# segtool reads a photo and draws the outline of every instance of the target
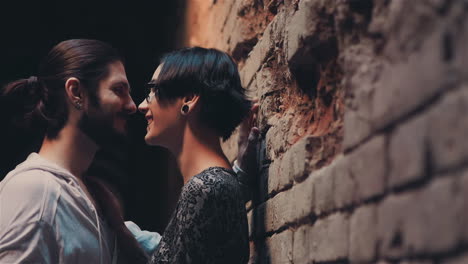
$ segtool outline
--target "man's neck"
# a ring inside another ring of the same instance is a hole
[[[65,126],[59,133],[58,137],[55,139],[45,138],[39,152],[39,155],[67,170],[77,177],[82,179],[82,175],[86,172],[94,158],[94,156],[98,148],[96,144],[87,136],[75,127],[69,126]]]

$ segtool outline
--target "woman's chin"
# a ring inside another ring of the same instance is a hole
[[[151,136],[147,134],[146,136],[145,134],[145,143],[150,146],[157,146],[160,144],[156,143],[159,141],[153,136]]]
[[[149,136],[147,135],[146,134],[144,139],[146,144],[149,145],[153,145],[153,139]]]

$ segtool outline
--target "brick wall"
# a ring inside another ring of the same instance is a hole
[[[251,263],[468,263],[468,142],[465,138],[468,134],[468,2],[459,0],[194,0],[187,3],[185,43],[213,47],[229,52],[238,61],[243,83],[251,95],[260,98],[259,122],[262,138],[258,153],[261,162],[254,200],[248,203],[251,244]],[[236,150],[233,139],[224,146],[230,158],[234,157]]]

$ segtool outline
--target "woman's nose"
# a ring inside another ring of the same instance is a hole
[[[139,112],[143,113],[144,114],[146,113],[148,109],[148,105],[145,99],[140,103],[140,105],[138,107]]]

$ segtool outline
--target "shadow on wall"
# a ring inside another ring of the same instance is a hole
[[[251,242],[250,251],[251,258],[249,263],[271,263],[270,254],[270,249],[266,244],[266,240],[264,236],[266,232],[265,220],[266,208],[263,196],[268,193],[268,180],[261,176],[267,175],[268,171],[268,167],[263,167],[260,172],[261,177],[256,177],[255,188],[256,192],[254,192],[250,206],[250,212],[252,215],[251,219],[249,219],[249,223],[251,232],[250,237]],[[256,253],[252,255],[252,251]]]

